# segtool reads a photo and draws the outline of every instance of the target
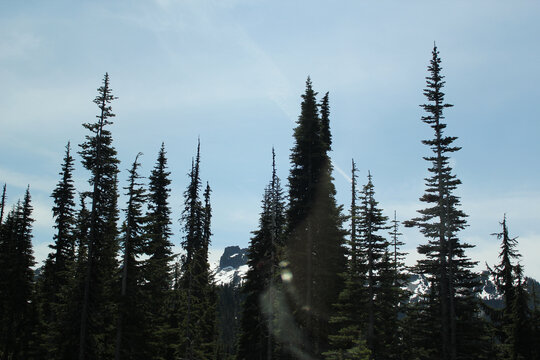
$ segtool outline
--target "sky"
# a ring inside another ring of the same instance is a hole
[[[432,130],[421,122],[425,78],[434,42],[440,50],[447,102],[455,105],[446,111],[446,134],[459,137],[455,144],[463,148],[451,160],[455,175],[464,182],[457,191],[470,225],[459,236],[476,247],[467,254],[479,262],[479,270],[496,263],[499,243],[492,233],[498,232],[505,213],[511,236],[517,236],[526,274],[540,280],[540,180],[540,118],[539,114],[540,52],[539,1],[331,1],[200,0],[36,1],[0,1],[0,183],[7,183],[8,205],[18,201],[29,183],[34,209],[34,252],[39,264],[46,256],[54,234],[50,194],[58,181],[65,145],[69,140],[76,152],[87,134],[81,123],[94,121],[99,109],[92,103],[106,71],[117,99],[111,104],[116,117],[110,128],[121,164],[120,187],[126,186],[127,171],[138,152],[143,152],[141,174],[147,177],[155,164],[161,143],[165,142],[171,174],[174,241],[178,252],[181,239],[179,220],[190,166],[200,136],[202,180],[212,186],[213,230],[211,261],[216,261],[226,245],[248,246],[251,232],[256,229],[263,191],[271,176],[271,147],[276,149],[278,174],[286,185],[290,166],[289,155],[306,79],[309,75],[318,94],[330,93],[334,173],[338,202],[347,208],[350,201],[349,174],[353,157],[359,170],[359,184],[365,184],[368,170],[372,173],[377,199],[386,214],[401,221],[413,218],[424,205],[417,200],[423,193],[428,164],[422,157],[430,152],[420,141],[432,137]],[[425,241],[417,229],[402,229],[409,265],[417,259],[416,247]],[[88,175],[76,154],[75,182],[79,190],[88,189]],[[125,197],[121,197],[121,208],[125,208]]]

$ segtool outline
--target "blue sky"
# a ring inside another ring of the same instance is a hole
[[[368,169],[373,174],[377,197],[389,217],[396,209],[400,221],[416,216],[428,164],[421,158],[429,153],[420,141],[431,136],[431,130],[420,121],[426,72],[434,40],[439,47],[446,82],[446,100],[456,106],[446,111],[447,134],[460,137],[456,143],[464,148],[451,160],[456,174],[464,183],[458,190],[470,225],[461,236],[477,247],[468,253],[482,264],[497,262],[498,241],[489,234],[499,231],[499,223],[506,212],[511,234],[518,237],[526,273],[540,279],[540,262],[535,260],[540,251],[540,119],[538,113],[540,73],[539,7],[538,1],[332,1],[192,0],[60,1],[0,2],[0,182],[7,182],[9,203],[16,202],[30,183],[35,210],[35,256],[42,261],[53,236],[50,194],[56,183],[65,145],[69,139],[75,147],[83,141],[85,131],[80,124],[93,120],[98,111],[92,101],[106,71],[110,74],[114,94],[120,98],[112,104],[117,117],[111,129],[121,162],[120,186],[125,186],[126,171],[139,151],[144,152],[142,174],[146,176],[154,165],[161,142],[165,141],[173,184],[171,202],[174,212],[174,243],[180,244],[179,218],[191,160],[200,135],[202,151],[202,177],[213,187],[213,260],[227,245],[247,246],[251,232],[256,228],[262,193],[271,173],[271,146],[276,148],[279,175],[286,184],[293,131],[308,74],[319,94],[330,91],[335,179],[340,204],[350,203],[348,175],[352,157],[360,170],[360,182],[364,184]],[[415,247],[424,241],[416,229],[403,229],[410,264],[415,261]],[[79,189],[86,189],[88,174],[77,159],[76,181]]]

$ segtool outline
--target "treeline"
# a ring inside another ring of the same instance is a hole
[[[68,142],[58,182],[52,194],[55,231],[51,252],[38,273],[33,272],[31,195],[28,188],[24,198],[8,211],[4,184],[0,210],[0,359],[202,359],[401,359],[540,359],[540,312],[535,291],[528,292],[514,238],[509,236],[505,217],[496,236],[501,242],[500,262],[490,270],[504,299],[503,308],[491,308],[478,298],[479,276],[472,270],[476,263],[465,254],[472,246],[459,239],[459,232],[468,224],[455,191],[460,184],[450,165],[450,154],[461,149],[452,144],[458,138],[445,135],[444,110],[453,105],[445,104],[439,54],[434,46],[427,76],[425,114],[421,120],[433,129],[433,138],[422,141],[430,150],[426,187],[418,217],[404,222],[406,226],[418,227],[426,240],[417,250],[423,256],[412,269],[404,265],[397,214],[390,221],[378,204],[371,173],[360,187],[354,160],[351,171],[351,203],[347,214],[336,201],[332,173],[329,93],[319,99],[308,77],[294,136],[287,196],[277,175],[274,151],[270,180],[264,191],[258,229],[253,232],[248,252],[249,270],[240,290],[215,287],[208,261],[212,217],[210,185],[202,182],[200,174],[201,157],[199,143],[189,171],[182,213],[182,256],[172,253],[170,185],[165,146],[161,145],[155,166],[145,182],[139,171],[140,153],[133,160],[124,192],[128,203],[119,205],[118,160],[111,133],[113,96],[107,73],[94,101],[99,110],[94,123],[82,124],[89,131],[77,151],[89,175],[87,191],[76,191],[72,176],[76,163]],[[430,289],[415,303],[407,289],[410,273],[425,275]],[[229,306],[241,314],[238,329],[232,327],[236,320],[225,309]]]
[[[90,191],[76,191],[72,175],[75,167],[71,146],[67,144],[59,181],[52,193],[54,202],[55,236],[51,251],[39,273],[34,275],[35,262],[32,252],[32,209],[29,189],[22,202],[18,202],[5,218],[6,188],[4,184],[1,204],[0,259],[1,285],[0,289],[1,359],[200,359],[215,358],[217,353],[216,303],[217,295],[208,263],[208,251],[211,234],[211,188],[207,183],[204,190],[200,175],[200,146],[196,151],[189,174],[189,184],[184,193],[184,207],[182,213],[183,237],[181,243],[184,253],[180,258],[172,250],[171,210],[169,205],[170,183],[165,146],[161,144],[156,163],[145,185],[139,172],[140,154],[136,156],[130,169],[128,180],[123,188],[127,202],[119,212],[118,158],[109,129],[114,115],[111,105],[114,99],[107,73],[94,101],[99,109],[96,122],[83,124],[88,133],[78,152],[89,175]]]
[[[540,314],[535,287],[528,291],[516,247],[516,239],[509,236],[505,217],[500,232],[494,234],[501,241],[500,262],[489,271],[503,299],[503,307],[494,308],[483,303],[479,297],[480,275],[472,270],[478,264],[465,254],[473,245],[461,241],[458,233],[466,227],[466,217],[454,192],[461,183],[451,168],[449,155],[461,149],[453,144],[457,138],[445,134],[444,110],[452,106],[444,102],[444,83],[438,50],[434,47],[426,79],[424,116],[420,119],[433,130],[433,137],[423,141],[431,153],[424,158],[429,164],[425,191],[420,200],[424,205],[416,218],[404,221],[405,226],[418,227],[426,241],[416,249],[422,256],[415,266],[406,268],[396,211],[390,220],[377,202],[373,177],[369,172],[363,186],[358,184],[356,163],[352,160],[351,177],[351,202],[347,216],[336,203],[329,152],[333,143],[329,125],[330,113],[328,92],[319,100],[308,79],[294,136],[295,144],[290,155],[291,163],[288,180],[288,197],[284,196],[274,165],[270,182],[264,192],[258,229],[253,234],[249,249],[249,270],[241,290],[244,298],[236,359],[358,359],[395,360],[444,359],[540,359]],[[421,275],[428,281],[429,290],[413,301],[407,286],[412,274]]]

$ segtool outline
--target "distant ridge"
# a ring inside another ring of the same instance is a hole
[[[230,284],[236,286],[240,285],[248,270],[247,260],[247,249],[236,246],[230,246],[225,248],[214,276],[216,285],[226,285]],[[478,290],[479,297],[486,304],[494,308],[503,308],[503,299],[488,271],[484,270],[479,275],[480,286]],[[425,295],[429,285],[427,280],[423,275],[411,274],[407,287],[411,294],[410,302],[417,302],[421,296]],[[532,278],[527,278],[527,288],[529,293],[532,293],[532,287],[534,286],[537,294],[540,293],[540,283]]]

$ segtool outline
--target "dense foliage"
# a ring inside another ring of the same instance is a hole
[[[540,359],[540,305],[538,284],[524,276],[515,238],[510,237],[505,215],[499,232],[494,234],[501,243],[500,262],[488,270],[502,298],[499,306],[479,301],[480,276],[472,270],[476,264],[466,253],[472,246],[459,238],[467,219],[456,193],[461,182],[452,170],[451,154],[461,149],[453,144],[458,138],[445,135],[444,112],[453,106],[444,102],[442,66],[436,46],[429,64],[422,121],[433,130],[433,137],[421,142],[429,148],[427,176],[418,217],[404,223],[418,228],[425,239],[418,248],[420,258],[414,267],[406,268],[396,211],[391,221],[377,201],[373,176],[368,172],[366,184],[359,188],[356,164],[352,161],[351,202],[348,216],[337,203],[331,158],[332,142],[329,92],[319,99],[308,77],[291,148],[287,195],[281,186],[272,149],[272,177],[264,190],[258,227],[253,233],[247,254],[249,271],[240,283],[217,286],[207,257],[212,237],[212,189],[201,180],[201,154],[199,141],[185,188],[180,220],[182,237],[174,238],[170,203],[171,183],[164,143],[160,148],[156,162],[147,180],[140,173],[140,154],[136,155],[128,174],[123,212],[119,211],[118,175],[119,163],[111,134],[113,93],[106,73],[94,102],[99,108],[95,121],[83,124],[87,132],[78,154],[88,177],[88,189],[76,189],[73,177],[77,165],[68,142],[56,187],[52,189],[54,228],[50,255],[37,270],[32,249],[33,210],[29,186],[22,200],[7,208],[7,186],[3,186],[0,205],[0,360],[77,359],[226,360],[315,359],[415,360],[424,359],[494,359],[499,360]],[[427,280],[427,290],[413,299],[407,288],[411,275]],[[175,242],[183,248],[181,254],[172,253]]]

